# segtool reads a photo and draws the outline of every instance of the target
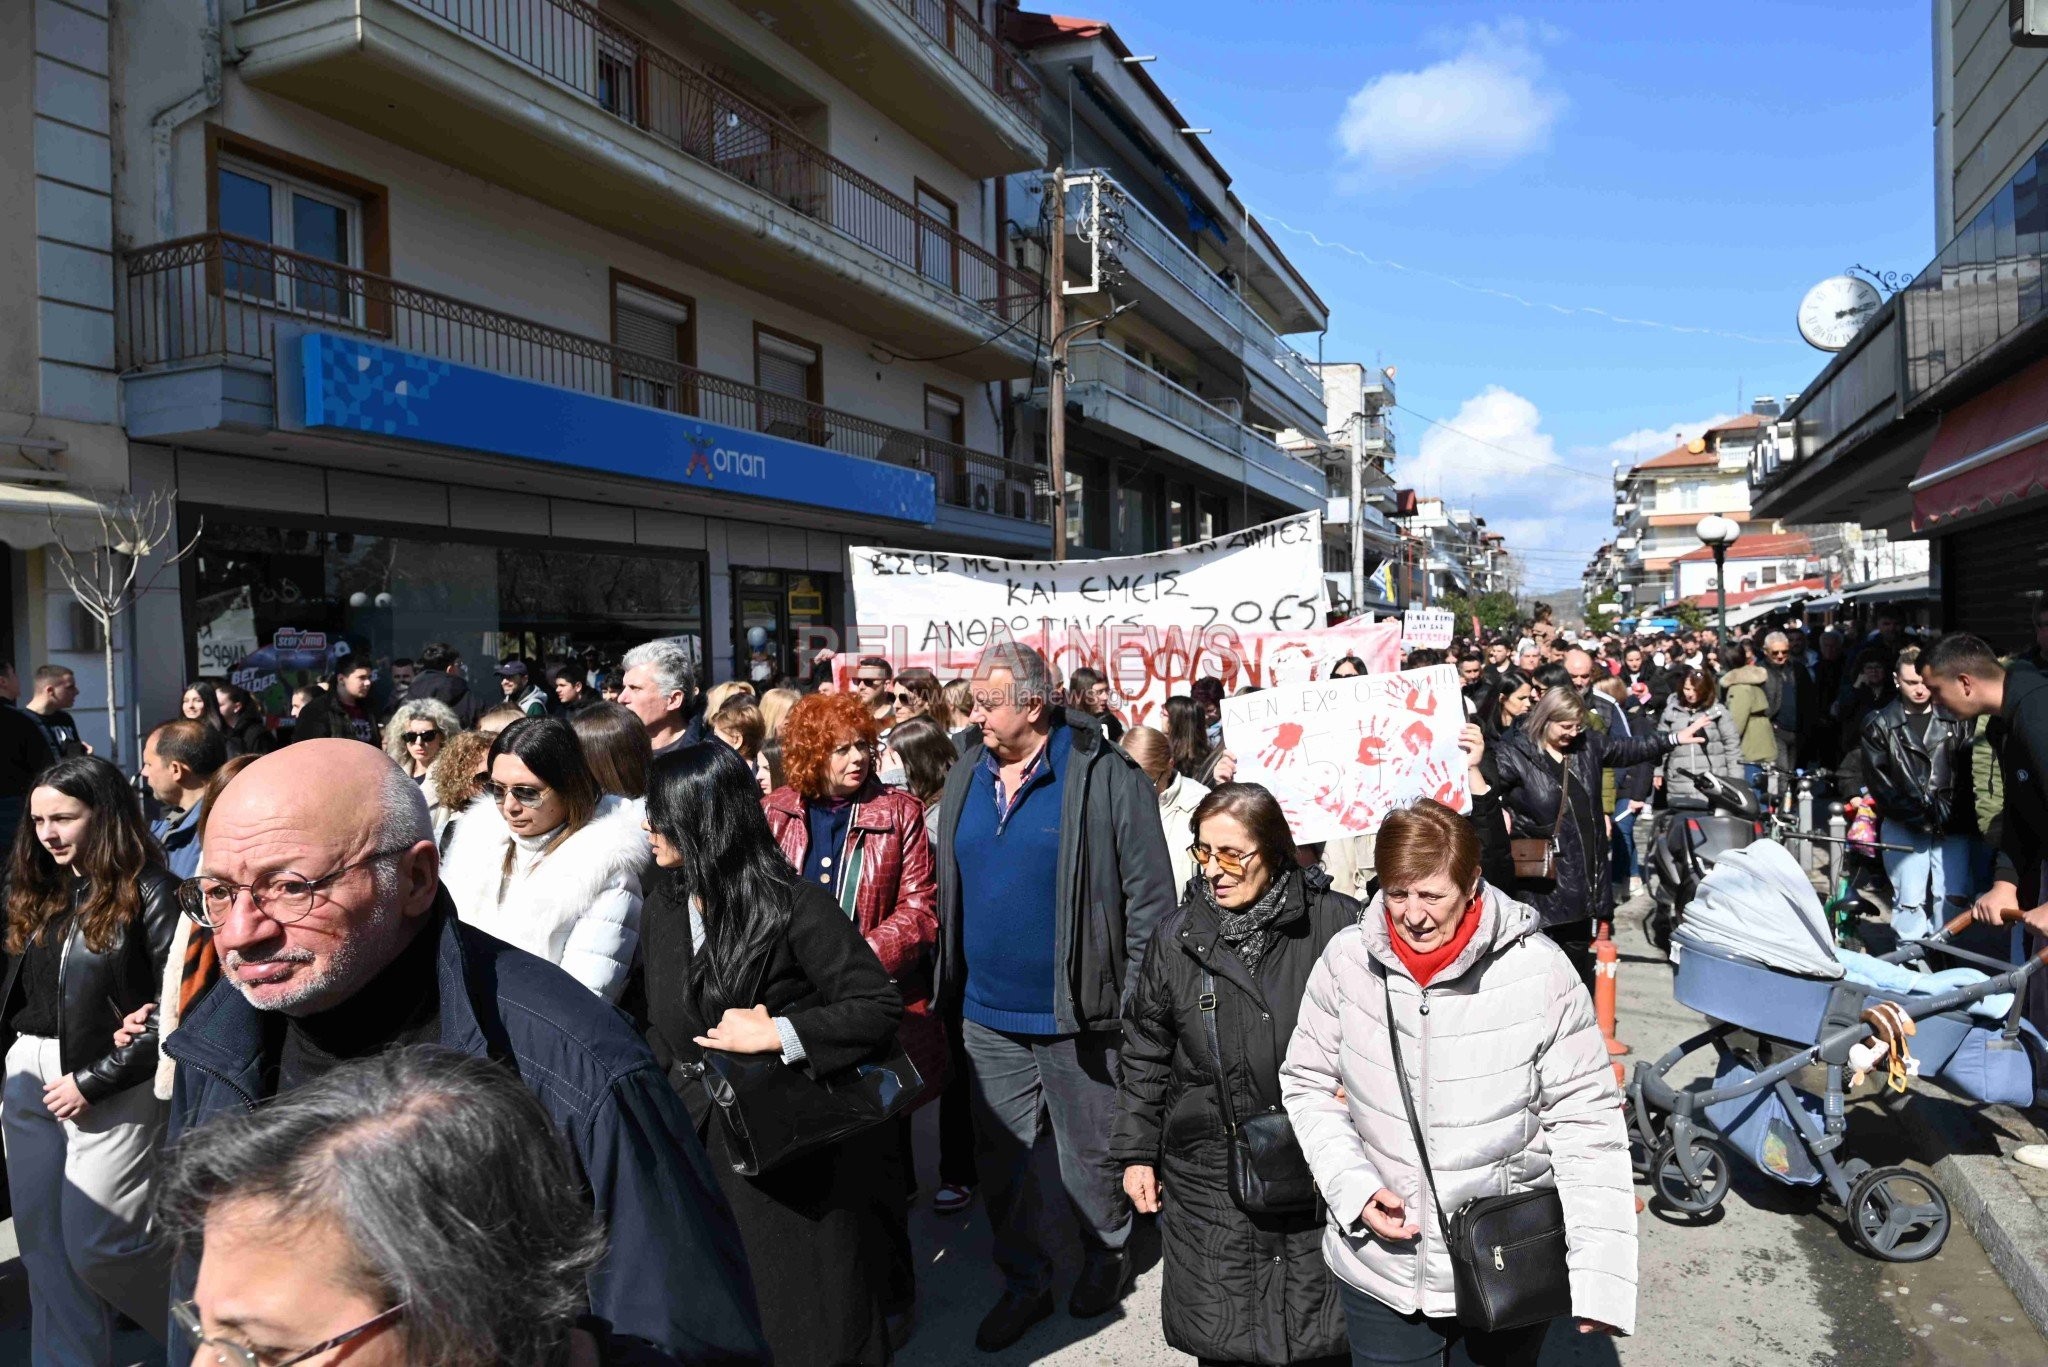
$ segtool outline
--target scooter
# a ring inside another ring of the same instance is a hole
[[[1649,853],[1650,884],[1653,902],[1644,919],[1645,936],[1661,951],[1668,951],[1672,933],[1697,891],[1700,880],[1722,854],[1747,846],[1764,837],[1763,807],[1755,791],[1746,784],[1703,771],[1688,775],[1706,804],[1705,808],[1668,807],[1651,840]]]

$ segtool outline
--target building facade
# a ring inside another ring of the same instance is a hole
[[[1603,571],[1624,611],[1653,609],[1682,596],[1674,566],[1680,557],[1701,547],[1694,530],[1701,518],[1717,514],[1746,525],[1750,516],[1747,474],[1750,456],[1767,421],[1763,413],[1751,413],[1717,424],[1695,439],[1615,473],[1615,527],[1611,564]]]
[[[1042,356],[1043,283],[1008,238],[1005,178],[1047,163],[1039,82],[996,33],[1002,13],[953,0],[602,0],[42,0],[0,8],[0,48],[18,97],[5,120],[14,259],[36,263],[0,281],[33,329],[11,329],[0,358],[0,408],[31,443],[0,455],[17,659],[74,664],[88,693],[114,686],[131,725],[171,714],[185,677],[233,669],[275,715],[294,683],[352,653],[385,660],[446,639],[469,660],[609,658],[657,634],[694,638],[708,674],[793,667],[807,635],[847,629],[846,547],[865,542],[1037,556],[1050,550],[1045,471],[1019,430],[1020,400]],[[121,628],[113,680],[51,571],[50,518],[90,542],[94,509],[155,493],[171,499],[191,556],[161,575]]]

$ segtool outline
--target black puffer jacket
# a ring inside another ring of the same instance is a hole
[[[1626,736],[1589,729],[1583,732],[1560,766],[1520,727],[1502,737],[1495,760],[1507,791],[1506,803],[1513,816],[1513,838],[1558,837],[1558,879],[1551,881],[1518,880],[1516,897],[1536,909],[1544,927],[1612,916],[1613,890],[1610,878],[1611,843],[1606,835],[1600,769],[1656,762],[1673,748],[1670,738],[1660,733]],[[1571,808],[1559,824],[1561,769],[1569,766]]]
[[[1972,758],[1975,726],[1930,710],[1923,739],[1915,736],[1902,698],[1896,698],[1864,719],[1861,729],[1861,750],[1867,784],[1878,802],[1880,815],[1920,832],[1970,836],[1978,833],[1973,795]]]
[[[121,929],[105,954],[95,952],[86,943],[74,915],[65,926],[61,978],[60,1066],[72,1075],[86,1101],[96,1102],[154,1078],[158,1057],[158,1018],[153,1014],[143,1034],[122,1048],[114,1048],[113,1037],[125,1016],[144,1004],[157,1001],[178,918],[177,879],[161,866],[151,864],[140,874],[141,913]],[[7,1011],[19,986],[22,956],[10,956],[0,994],[0,1015]],[[0,1048],[12,1047],[11,1031]]]
[[[1168,1344],[1199,1357],[1248,1364],[1289,1364],[1343,1353],[1347,1339],[1337,1284],[1320,1253],[1324,1219],[1319,1209],[1293,1217],[1253,1217],[1236,1208],[1229,1191],[1226,1133],[1216,1090],[1217,1065],[1199,1004],[1205,963],[1216,980],[1216,1025],[1239,1118],[1280,1104],[1278,1077],[1310,973],[1329,940],[1360,917],[1360,904],[1335,892],[1319,868],[1291,874],[1277,940],[1254,977],[1218,938],[1218,918],[1198,887],[1163,922],[1148,951],[1125,1025],[1119,1112],[1112,1136],[1112,1158],[1121,1165],[1154,1165],[1163,1188],[1160,1222],[1164,1247],[1163,1320]]]

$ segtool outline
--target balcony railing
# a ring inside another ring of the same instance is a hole
[[[975,78],[1026,120],[1035,120],[1040,90],[1040,81],[981,24],[972,10],[955,0],[888,0],[893,6],[911,18],[925,33],[947,49]]]
[[[123,369],[134,372],[227,357],[275,363],[279,337],[314,329],[351,332],[403,350],[510,376],[694,416],[709,422],[779,436],[840,453],[929,472],[944,503],[1013,518],[1044,523],[1048,514],[1035,490],[1039,470],[916,431],[899,428],[372,274],[234,235],[216,233],[185,238],[138,250],[127,257],[120,302]]]
[[[1005,323],[1017,322],[1038,304],[1037,280],[813,144],[787,123],[580,0],[401,0],[672,147],[964,297]]]
[[[1299,386],[1311,408],[1320,411],[1324,401],[1321,380],[1306,357],[1293,350],[1250,306],[1240,293],[1206,264],[1127,190],[1120,211],[1123,221],[1122,239],[1190,290],[1239,341],[1240,349],[1248,361],[1254,354],[1265,357]],[[1077,221],[1085,206],[1084,192],[1078,187],[1068,197],[1066,208],[1070,224]],[[1106,171],[1081,172],[1114,180]]]
[[[1326,496],[1326,481],[1316,469],[1286,454],[1269,436],[1247,425],[1106,342],[1084,342],[1071,346],[1068,359],[1070,384],[1096,383],[1108,388],[1229,453],[1260,466],[1321,502]]]

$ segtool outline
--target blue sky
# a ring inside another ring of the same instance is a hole
[[[1805,288],[1853,263],[1914,273],[1933,255],[1930,10],[1927,0],[1867,0],[1859,5],[1750,1],[1497,4],[1402,0],[1116,0],[1079,11],[1114,23],[1192,124],[1215,129],[1208,141],[1249,203],[1332,308],[1324,355],[1398,367],[1399,481],[1467,503],[1510,536],[1534,588],[1570,583],[1609,529],[1609,461],[1652,455],[1755,396],[1799,390],[1827,359],[1798,340],[1792,319]],[[1530,307],[1424,275],[1425,271],[1540,302],[1671,324],[1652,328]],[[1318,245],[1280,223],[1412,269],[1405,272]],[[1431,427],[1417,412],[1492,444],[1480,445]]]

